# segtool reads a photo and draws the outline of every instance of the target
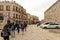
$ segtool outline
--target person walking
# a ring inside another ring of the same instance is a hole
[[[11,36],[12,38],[15,37],[15,27],[14,22],[10,25],[12,25],[11,28]]]
[[[18,35],[20,31],[20,24],[18,23],[16,23],[15,26],[17,29]]]
[[[4,27],[2,31],[2,36],[4,40],[9,40],[10,32],[10,27],[9,29],[10,25],[10,21],[8,20],[6,25]]]
[[[23,22],[22,21],[21,26],[22,36],[24,34],[24,30],[25,26]]]
[[[24,21],[25,30],[26,32],[27,27],[27,23],[25,22]]]

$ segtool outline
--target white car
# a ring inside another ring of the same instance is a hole
[[[39,26],[42,28],[60,28],[60,25],[55,23],[44,23]]]

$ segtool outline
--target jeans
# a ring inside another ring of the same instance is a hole
[[[20,31],[20,29],[18,29],[18,34]]]
[[[24,29],[22,29],[22,32],[24,32]]]
[[[15,31],[12,30],[11,32],[11,36],[12,38],[15,37]]]

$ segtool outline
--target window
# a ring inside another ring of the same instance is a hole
[[[1,23],[4,21],[2,20],[0,20],[0,25],[1,27]]]
[[[13,11],[17,10],[16,9],[15,5],[14,7],[13,5]]]
[[[20,16],[19,14],[19,18],[20,20]]]
[[[0,11],[3,11],[3,5],[0,5]]]
[[[16,20],[16,23],[20,22]]]
[[[6,10],[9,11],[10,11],[10,6],[6,6]]]
[[[18,12],[18,7],[16,7],[16,12]]]
[[[19,25],[20,23],[22,21],[19,21]]]
[[[0,13],[0,20],[3,20],[4,18],[3,13]]]
[[[15,18],[15,14],[13,14],[13,18]]]
[[[16,18],[18,18],[18,14],[16,14]]]
[[[20,12],[20,7],[19,9],[19,14]]]
[[[7,19],[10,19],[10,13],[8,11],[6,14]]]

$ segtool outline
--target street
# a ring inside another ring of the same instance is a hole
[[[23,33],[25,34],[23,36],[20,30],[20,34],[18,35],[16,31],[16,33],[15,36],[16,34],[15,38],[11,38],[10,36],[10,40],[60,40],[60,29],[42,29],[39,27],[36,26],[38,25],[28,25],[27,31]],[[0,36],[0,40],[4,40],[1,38]]]

